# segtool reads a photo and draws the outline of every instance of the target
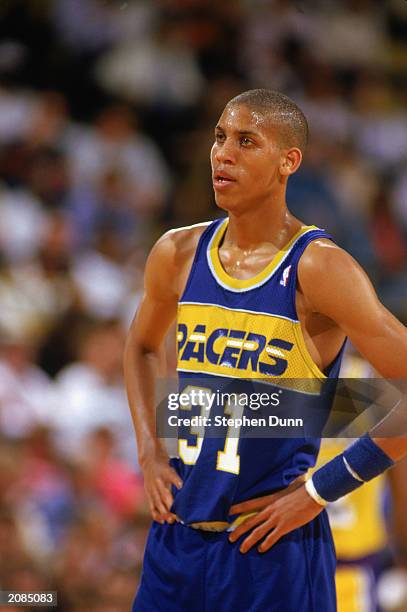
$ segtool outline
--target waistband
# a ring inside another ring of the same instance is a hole
[[[196,522],[185,525],[193,529],[206,531],[211,532],[231,532],[237,528],[242,522],[248,518],[258,513],[256,512],[249,512],[240,514],[232,523],[220,521],[200,522]],[[177,521],[184,524],[181,520],[177,517]]]
[[[256,512],[248,512],[240,514],[232,523],[221,521],[197,522],[186,524],[180,518],[176,516],[176,520],[181,524],[194,529],[213,532],[230,532],[237,528],[242,522],[248,518],[257,514],[257,510]],[[273,492],[272,494],[279,494],[283,495],[289,492],[290,488],[297,483],[304,483],[309,476],[307,472],[298,477],[288,486]]]

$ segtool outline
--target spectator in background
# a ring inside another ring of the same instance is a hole
[[[90,188],[93,192],[92,204],[98,214],[103,216],[104,197],[116,197],[119,192],[124,213],[133,218],[133,227],[139,234],[150,227],[153,219],[163,207],[169,193],[170,181],[168,170],[162,156],[153,142],[140,131],[135,114],[126,106],[121,105],[105,108],[97,117],[93,129],[67,143],[67,153],[70,157],[74,187]],[[71,204],[74,213],[78,215],[81,204],[81,189]]]
[[[78,185],[72,189],[67,201],[66,209],[75,231],[75,242],[77,246],[82,247],[95,246],[99,233],[103,228],[108,227],[111,234],[119,238],[122,246],[123,254],[127,254],[133,250],[136,245],[142,243],[145,239],[146,226],[153,220],[155,206],[159,204],[158,199],[151,203],[152,209],[148,209],[148,197],[144,202],[146,209],[142,204],[138,207],[133,190],[133,181],[129,179],[129,173],[125,172],[117,165],[103,170],[92,188],[85,184]]]
[[[102,2],[98,0],[56,0],[52,5],[51,16],[55,27],[66,46],[76,53],[81,54],[100,51],[106,48],[116,39],[119,34],[116,21],[118,6],[113,2]]]
[[[400,223],[401,229],[406,236],[407,234],[407,163],[405,163],[402,168],[400,174],[392,191],[392,199],[394,203],[394,211],[397,222]]]
[[[389,198],[390,188],[386,189],[384,184],[383,188],[379,188],[372,199],[372,234],[375,248],[383,276],[397,274],[405,270],[405,266],[407,259],[407,240],[397,222],[393,213]]]
[[[36,196],[46,209],[53,210],[62,209],[67,192],[69,188],[69,179],[67,161],[66,156],[58,149],[47,147],[38,147],[33,150],[29,163],[26,179],[29,190]]]
[[[108,319],[114,317],[120,317],[127,299],[130,293],[131,279],[124,265],[129,252],[129,243],[119,234],[113,232],[111,227],[105,225],[98,228],[98,232],[94,238],[94,248],[83,248],[73,259],[72,278],[78,291],[79,297],[83,310],[96,319]],[[120,211],[112,211],[115,219],[121,219]],[[126,232],[125,238],[130,238]],[[107,209],[106,214],[110,214]]]
[[[0,324],[7,330],[14,334],[36,334],[40,339],[69,308],[76,298],[76,291],[69,273],[71,264],[70,244],[71,238],[70,227],[65,218],[56,213],[46,219],[46,227],[40,242],[38,252],[31,258],[16,265],[6,265],[0,272],[0,290],[2,297],[2,307],[0,311]]]
[[[26,338],[6,336],[3,330],[0,348],[0,434],[13,439],[19,439],[30,434],[34,429],[40,425],[49,423],[55,409],[55,393],[53,383],[48,377],[36,364],[36,349],[34,337],[30,343]]]
[[[11,189],[0,183],[0,251],[5,260],[13,264],[30,259],[36,255],[44,235],[47,222],[47,218],[41,202],[28,188],[17,188]]]
[[[101,85],[108,91],[126,100],[140,104],[161,108],[164,113],[184,110],[195,104],[204,87],[204,82],[195,57],[189,45],[183,24],[176,19],[162,19],[154,34],[149,37],[125,40],[119,43],[101,57],[96,68],[96,77]]]
[[[37,98],[33,91],[14,87],[4,87],[0,80],[0,143],[4,145],[16,142],[23,138],[29,128],[31,121]],[[1,67],[0,69],[0,78],[1,76]]]
[[[28,146],[33,149],[38,148],[58,148],[73,128],[69,113],[67,98],[57,91],[46,91],[38,95],[36,100],[33,104],[29,124],[26,128],[24,139]]]
[[[393,169],[397,169],[407,155],[407,120],[402,108],[398,107],[396,93],[392,87],[388,76],[382,72],[375,71],[369,72],[361,72],[357,78],[352,94],[352,102],[355,119],[354,129],[356,146],[361,157],[367,157],[374,166],[376,170],[388,172]]]
[[[319,7],[314,7],[312,18],[314,29],[314,48],[316,56],[322,57],[333,66],[344,69],[348,69],[376,67],[385,62],[386,58],[386,37],[383,17],[380,4],[369,0],[346,0],[342,2],[319,2]]]
[[[31,559],[39,564],[46,564],[51,560],[75,515],[75,503],[72,486],[67,477],[65,468],[57,452],[52,440],[52,431],[49,427],[37,426],[19,447],[19,465],[16,479],[11,487],[10,495],[18,522],[19,532],[25,548]]]
[[[90,432],[85,441],[79,462],[80,470],[87,480],[86,489],[88,495],[92,493],[100,498],[106,508],[119,519],[128,519],[143,510],[145,502],[142,480],[128,464],[120,458],[120,452],[113,432],[108,427],[100,427]],[[148,511],[146,507],[144,511],[147,515]]]
[[[120,321],[93,322],[78,340],[78,360],[62,369],[56,378],[58,397],[58,408],[55,414],[55,423],[58,447],[68,456],[73,457],[79,454],[84,447],[85,440],[92,430],[101,426],[110,428],[115,432],[122,457],[134,461],[136,455],[132,436],[131,421],[124,391],[122,375],[122,361],[125,333]]]
[[[351,136],[353,127],[353,116],[343,96],[340,85],[335,72],[331,65],[316,60],[312,60],[304,77],[304,94],[300,96],[302,106],[309,122],[310,134],[322,141],[327,139],[325,135],[329,133],[329,145],[348,142]]]

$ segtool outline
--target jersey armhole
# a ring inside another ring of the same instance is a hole
[[[294,319],[300,321],[297,310],[296,299],[296,294],[298,282],[298,268],[300,260],[309,244],[320,238],[328,239],[335,244],[335,242],[332,236],[323,230],[316,230],[312,235],[308,235],[307,239],[299,252],[296,256],[294,263],[295,265],[294,274],[291,275],[290,290],[291,305],[294,315]]]
[[[301,258],[309,244],[314,241],[321,238],[327,239],[335,244],[334,238],[323,230],[317,230],[312,235],[308,237],[296,257],[295,266],[295,272],[292,276],[290,286],[291,300],[293,312],[298,323],[295,327],[294,331],[298,344],[301,353],[303,358],[313,374],[319,378],[324,379],[334,377],[335,373],[338,371],[346,343],[346,336],[342,345],[337,354],[330,364],[322,371],[317,365],[313,359],[306,345],[305,339],[301,325],[300,319],[298,315],[296,301],[296,294],[298,283],[298,266]]]
[[[179,300],[180,305],[184,299],[186,294],[190,287],[196,268],[204,242],[208,234],[213,228],[215,224],[219,222],[219,219],[216,219],[209,224],[202,233],[199,239],[195,252],[193,260],[186,284],[181,296]]]

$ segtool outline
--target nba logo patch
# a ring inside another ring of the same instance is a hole
[[[285,286],[283,287],[287,286],[287,284],[290,272],[292,266],[290,265],[284,269],[281,280],[280,281],[280,285]]]

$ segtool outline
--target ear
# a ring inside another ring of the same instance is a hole
[[[280,173],[284,176],[289,176],[297,171],[302,161],[302,154],[300,149],[296,147],[293,147],[287,150],[284,150],[280,163]]]

